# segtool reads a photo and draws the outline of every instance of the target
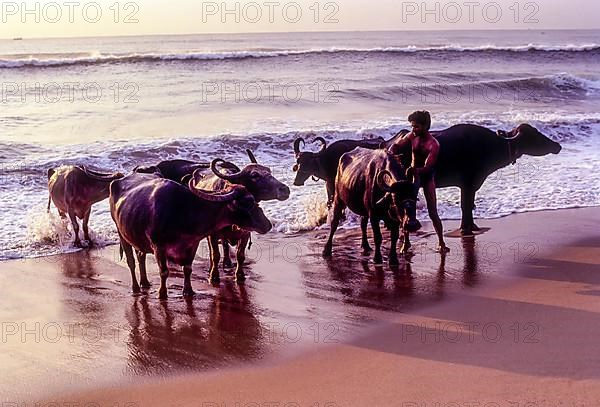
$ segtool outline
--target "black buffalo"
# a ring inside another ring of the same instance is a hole
[[[544,156],[550,154],[558,154],[562,148],[560,144],[551,140],[529,124],[522,124],[509,132],[495,132],[482,126],[467,124],[460,124],[441,131],[432,131],[432,135],[439,141],[440,151],[435,169],[435,182],[437,188],[454,187],[459,187],[461,191],[461,207],[462,213],[461,230],[464,235],[468,235],[480,229],[473,221],[473,211],[475,207],[475,194],[480,189],[487,177],[496,171],[511,164],[515,164],[517,160],[524,155],[537,156]],[[405,132],[382,144],[382,147],[390,148]],[[410,164],[410,145],[403,155],[403,162]]]
[[[323,137],[318,137],[314,140],[322,144],[321,151],[315,153],[311,152],[301,151],[301,145],[305,144],[304,139],[300,138],[296,139],[294,143],[294,151],[296,158],[296,163],[293,169],[296,173],[294,184],[296,186],[303,186],[307,180],[311,177],[325,181],[328,199],[327,204],[331,208],[335,191],[335,181],[339,162],[342,155],[353,150],[358,147],[369,149],[376,149],[385,141],[382,137],[365,140],[341,140],[334,142],[329,147]],[[362,246],[365,252],[371,251],[367,238],[367,234],[368,218],[362,218],[361,222],[362,238]]]
[[[370,149],[377,149],[384,140],[382,137],[366,140],[341,140],[334,142],[329,147],[323,137],[318,137],[314,140],[320,142],[322,146],[320,151],[315,153],[311,152],[301,151],[301,145],[305,144],[304,139],[300,138],[296,139],[294,143],[294,151],[296,158],[296,163],[293,169],[297,173],[293,184],[296,186],[303,186],[307,180],[311,177],[325,181],[328,198],[328,206],[332,202],[335,191],[335,180],[340,159],[342,155],[353,150],[358,147]]]
[[[383,220],[391,235],[389,262],[392,266],[398,264],[398,260],[396,247],[399,237],[399,230],[401,225],[405,233],[416,232],[421,226],[416,217],[416,189],[414,184],[406,179],[405,174],[406,169],[397,157],[390,154],[383,150],[372,150],[361,148],[357,148],[352,151],[343,155],[339,163],[335,186],[335,191],[330,235],[323,252],[323,256],[332,256],[333,238],[344,210],[347,207],[355,213],[370,220],[373,231],[375,244],[375,263],[379,264],[383,261],[381,251],[382,236],[379,223]],[[409,247],[403,247],[404,253]]]

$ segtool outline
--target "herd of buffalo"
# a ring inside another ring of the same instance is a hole
[[[242,169],[230,162],[215,158],[210,164],[179,160],[164,161],[156,165],[136,167],[129,175],[100,173],[83,166],[65,166],[48,170],[49,203],[54,202],[62,218],[68,216],[72,223],[76,246],[81,246],[77,217],[83,220],[84,239],[91,243],[88,224],[92,205],[109,197],[111,215],[119,233],[121,255],[125,254],[131,273],[133,293],[150,286],[146,272],[145,260],[148,253],[154,254],[160,271],[161,284],[158,295],[162,300],[167,297],[168,262],[181,266],[184,273],[183,296],[194,295],[191,283],[192,264],[201,240],[207,237],[210,250],[210,282],[219,283],[220,243],[223,248],[223,265],[231,268],[229,245],[237,245],[235,278],[239,283],[245,279],[243,268],[245,252],[252,232],[267,233],[273,227],[258,204],[262,201],[276,200],[285,201],[290,197],[290,189],[274,177],[270,169],[259,164],[251,151],[247,150],[251,163]],[[404,130],[391,139],[339,140],[328,146],[323,138],[315,139],[323,145],[319,152],[302,151],[303,139],[294,141],[296,186],[301,186],[311,177],[325,181],[329,202],[333,207],[330,236],[323,253],[326,257],[332,254],[333,236],[346,207],[361,217],[362,247],[365,253],[371,252],[367,237],[367,226],[370,220],[375,242],[375,263],[382,263],[380,220],[390,230],[391,242],[389,264],[398,264],[396,246],[402,229],[404,236],[402,253],[410,248],[408,235],[422,227],[416,218],[417,187],[406,176],[406,169],[410,164],[410,151],[394,155],[388,151],[396,139],[408,133]],[[475,196],[489,174],[514,162],[523,155],[540,156],[559,153],[562,147],[531,126],[523,124],[509,132],[497,131],[474,125],[458,125],[442,131],[430,133],[439,141],[440,149],[434,180],[439,188],[454,186],[461,189],[462,232],[467,235],[478,229],[473,220]],[[140,278],[139,284],[135,271],[135,257],[138,263]]]

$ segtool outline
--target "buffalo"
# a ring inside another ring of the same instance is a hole
[[[303,186],[307,180],[311,177],[325,181],[328,198],[328,206],[332,203],[335,191],[335,180],[340,159],[342,155],[353,150],[358,147],[370,149],[377,149],[384,140],[382,137],[366,140],[341,140],[334,142],[329,147],[323,137],[318,137],[314,140],[322,144],[319,152],[311,152],[301,151],[301,145],[305,144],[304,139],[299,138],[294,141],[294,151],[296,158],[296,163],[293,169],[296,174],[294,182],[294,186]]]
[[[352,151],[343,155],[340,160],[336,179],[330,235],[322,254],[327,257],[332,255],[333,237],[337,229],[344,210],[347,207],[355,213],[370,220],[373,231],[375,244],[375,253],[374,260],[376,264],[381,264],[383,260],[381,252],[382,237],[379,223],[383,220],[391,235],[391,241],[390,252],[388,261],[390,265],[398,265],[398,260],[396,247],[399,237],[399,230],[401,225],[405,234],[418,231],[422,226],[416,218],[416,189],[414,184],[405,178],[406,169],[398,158],[388,153],[384,150],[373,150],[361,148],[357,148]],[[409,248],[403,245],[402,252],[406,252]]]
[[[315,153],[313,152],[301,151],[301,146],[306,144],[303,138],[299,138],[294,141],[294,151],[296,158],[296,163],[293,168],[296,175],[294,182],[294,186],[303,186],[310,176],[314,179],[320,179],[325,181],[328,199],[327,204],[330,208],[333,201],[335,190],[335,181],[340,159],[342,155],[353,150],[358,147],[370,149],[377,149],[385,141],[382,137],[365,140],[341,140],[334,142],[329,147],[323,137],[318,137],[314,140],[321,144],[321,148],[319,152]],[[362,247],[365,252],[371,251],[367,238],[367,234],[368,218],[361,218],[362,242]]]
[[[517,160],[524,155],[541,156],[560,153],[562,148],[560,144],[551,140],[529,124],[522,124],[509,132],[500,131],[496,132],[481,126],[469,124],[459,124],[444,130],[430,132],[440,143],[440,150],[435,171],[435,182],[437,188],[451,187],[459,187],[461,191],[461,201],[462,219],[460,228],[463,235],[469,235],[481,229],[473,222],[473,211],[475,207],[475,194],[480,189],[487,177],[496,171],[511,164],[515,164]],[[383,148],[388,148],[407,133],[403,133],[382,144]],[[410,145],[406,151],[402,152],[404,163],[410,165]]]
[[[166,283],[169,273],[167,261],[182,266],[184,274],[183,296],[193,296],[194,292],[191,285],[192,264],[201,240],[233,224],[264,235],[273,227],[252,195],[245,187],[237,185],[225,193],[217,193],[195,189],[193,193],[188,187],[154,174],[144,174],[134,173],[124,178],[113,182],[110,187],[110,204],[111,214],[119,233],[121,249],[125,254],[132,278],[132,291],[139,294],[140,289],[135,272],[135,263],[133,251],[135,248],[140,268],[141,282],[143,288],[149,288],[145,266],[146,253],[153,253],[159,266],[161,282],[158,294],[159,299],[167,299]]]
[[[249,148],[246,152],[251,163],[242,169],[230,162],[218,160],[213,163],[202,163],[180,159],[163,161],[156,165],[135,168],[134,171],[138,173],[153,174],[189,186],[193,191],[196,187],[202,190],[223,191],[235,185],[244,185],[258,202],[262,201],[275,200],[285,201],[289,198],[290,192],[289,188],[274,177],[271,170],[267,167],[259,164],[253,152]],[[251,237],[248,232],[233,226],[221,232],[220,236],[215,236],[213,240],[217,241],[221,240],[223,247],[223,266],[229,268],[233,266],[230,257],[229,244],[237,244],[236,259],[237,257],[236,278],[240,282],[245,279],[242,267],[245,260],[245,252]],[[219,281],[219,272],[211,267],[211,281],[215,283]],[[217,259],[217,266],[220,254],[218,250],[213,250],[209,240],[209,245],[211,249],[211,266],[213,257]],[[222,169],[217,170],[216,164]]]
[[[197,189],[215,191],[227,191],[238,185],[246,187],[247,191],[252,194],[257,202],[273,200],[286,201],[290,195],[289,188],[273,176],[271,171],[268,167],[260,165],[251,151],[246,151],[252,163],[240,171],[234,164],[219,160],[214,160],[211,164],[211,172],[207,173],[201,168],[195,171],[189,184],[192,191]],[[209,241],[211,261],[210,279],[211,283],[218,283],[220,279],[218,266],[220,253],[217,242],[222,241],[223,249],[224,266],[229,267],[231,263],[229,252],[229,243],[237,245],[236,257],[237,263],[235,275],[236,281],[241,282],[245,280],[243,269],[243,264],[245,260],[245,252],[251,237],[250,232],[236,225],[224,229],[210,236]],[[217,169],[218,163],[224,171]]]
[[[75,237],[74,244],[77,248],[82,246],[79,236],[79,227],[77,218],[82,219],[84,238],[89,244],[93,243],[89,235],[88,226],[92,205],[109,197],[109,186],[111,182],[125,176],[119,172],[111,174],[94,171],[84,166],[63,166],[47,170],[49,195],[47,211],[50,212],[51,201],[56,206],[61,217],[65,218],[67,213],[71,221]]]

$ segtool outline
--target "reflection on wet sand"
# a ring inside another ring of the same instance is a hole
[[[470,287],[475,287],[478,283],[478,257],[477,253],[475,249],[476,239],[474,235],[469,237],[462,237],[462,245],[464,256],[463,284],[463,286]]]
[[[480,282],[478,276],[482,267],[479,263],[475,237],[461,238],[460,244],[454,244],[451,253],[447,254],[434,253],[431,249],[422,245],[415,249],[415,253],[404,256],[398,266],[376,265],[366,257],[357,256],[358,246],[351,243],[337,247],[333,258],[320,260],[316,254],[308,258],[302,268],[305,285],[308,289],[308,295],[342,301],[347,304],[379,310],[398,311],[414,306],[441,300],[446,296],[448,290],[464,287],[475,288]],[[341,237],[348,243],[359,239],[358,231],[343,231]],[[325,278],[316,265],[322,260],[329,278]],[[315,247],[311,252],[317,253],[318,243]]]
[[[260,358],[264,350],[265,334],[255,314],[255,309],[244,287],[235,285],[232,281],[225,281],[214,295],[206,299],[181,299],[177,301],[158,301],[148,296],[135,297],[125,317],[131,326],[127,342],[129,360],[127,368],[131,374],[140,375],[167,373],[175,370],[202,370],[226,366],[236,362],[251,361]]]
[[[262,237],[254,245],[262,250],[248,265],[248,280],[245,285],[237,285],[227,273],[219,286],[206,283],[206,259],[199,255],[194,266],[193,282],[198,295],[190,300],[180,297],[182,274],[174,272],[169,290],[173,292],[168,302],[155,299],[158,275],[155,263],[150,260],[148,272],[153,288],[143,295],[135,296],[130,291],[126,264],[119,261],[118,247],[90,250],[49,258],[38,267],[32,261],[19,264],[21,276],[31,287],[47,294],[45,305],[40,307],[34,299],[26,296],[10,303],[22,303],[22,309],[39,309],[36,315],[40,322],[76,326],[75,331],[59,344],[50,344],[51,349],[32,357],[32,362],[49,365],[47,356],[51,350],[59,374],[51,378],[59,385],[73,376],[86,377],[88,383],[115,380],[115,375],[121,379],[225,368],[295,354],[315,345],[349,340],[362,332],[369,323],[388,319],[389,315],[380,311],[405,312],[446,299],[451,293],[480,285],[489,265],[481,246],[474,243],[484,236],[453,241],[452,253],[442,256],[426,246],[427,238],[415,240],[414,255],[404,258],[398,266],[377,265],[359,254],[360,231],[340,231],[333,259],[325,260],[321,255],[322,243],[317,233],[287,237]],[[9,346],[16,351],[6,357],[6,365],[18,363],[14,356],[29,349],[28,343],[12,342]],[[18,290],[12,281],[3,290],[9,296]],[[4,313],[15,319],[26,318],[13,309]],[[37,377],[34,371],[23,371],[23,377]]]

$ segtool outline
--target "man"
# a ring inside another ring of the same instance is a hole
[[[418,111],[411,114],[408,119],[412,127],[412,132],[401,138],[389,148],[390,153],[395,155],[403,153],[410,145],[412,152],[412,160],[411,165],[406,174],[409,179],[413,178],[417,185],[423,187],[423,191],[426,199],[428,213],[438,237],[439,245],[437,252],[446,253],[450,251],[446,245],[443,238],[443,228],[442,223],[437,211],[437,203],[435,179],[435,168],[440,148],[438,141],[430,134],[431,118],[430,113],[426,111]]]

